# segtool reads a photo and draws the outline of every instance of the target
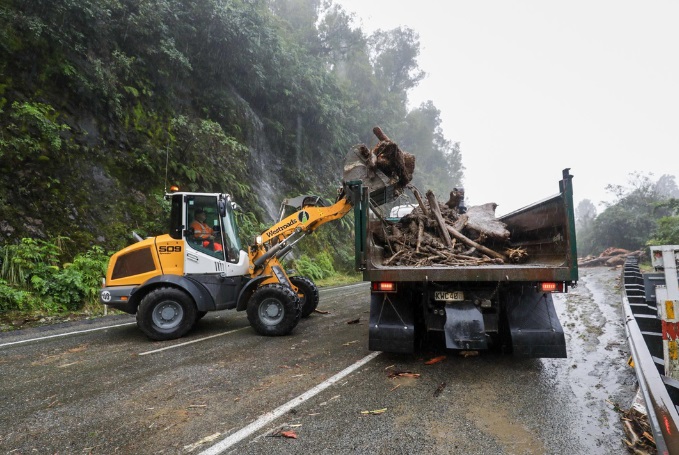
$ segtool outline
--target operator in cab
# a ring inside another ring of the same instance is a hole
[[[203,209],[197,208],[194,213],[194,219],[190,226],[193,231],[194,238],[198,240],[202,240],[203,247],[212,247],[216,251],[222,251],[222,247],[220,243],[215,242],[215,237],[213,229],[206,223],[207,214]]]

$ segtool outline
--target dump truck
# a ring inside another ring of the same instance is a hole
[[[569,169],[565,169],[558,184],[558,193],[498,218],[510,231],[509,246],[527,252],[526,262],[519,264],[508,263],[467,266],[402,266],[384,263],[385,250],[374,237],[386,224],[397,222],[386,216],[375,216],[382,206],[394,198],[374,199],[370,187],[359,181],[347,182],[355,214],[355,248],[356,268],[363,273],[363,280],[371,283],[369,331],[369,350],[410,353],[426,342],[445,343],[445,348],[463,351],[477,351],[496,348],[520,357],[545,357],[562,358],[567,356],[564,332],[556,313],[552,294],[566,292],[577,284],[578,275],[572,179]]]

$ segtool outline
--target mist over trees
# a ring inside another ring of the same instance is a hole
[[[606,248],[615,247],[627,249],[632,251],[644,248],[650,245],[679,244],[679,192],[674,175],[663,175],[657,180],[653,180],[652,176],[636,172],[630,174],[628,185],[610,184],[606,188],[614,197],[613,202],[607,203],[601,213],[597,213],[596,206],[588,199],[582,200],[575,209],[576,223],[576,231],[579,256],[598,255]]]
[[[460,145],[443,136],[439,111],[431,101],[409,110],[407,93],[425,77],[417,62],[420,49],[418,33],[406,27],[366,34],[353,23],[351,14],[329,0],[5,0],[0,7],[0,221],[1,242],[16,243],[23,237],[47,239],[65,235],[71,255],[97,244],[112,250],[128,244],[131,229],[143,235],[157,235],[166,229],[162,193],[168,182],[190,191],[224,191],[233,194],[248,213],[247,234],[256,233],[267,220],[264,199],[276,204],[286,197],[312,192],[332,197],[339,182],[344,155],[357,143],[375,144],[372,127],[377,125],[417,158],[416,180],[423,190],[432,188],[444,194],[463,180]],[[337,239],[348,235],[329,227],[317,240],[340,261],[350,259]],[[268,174],[257,173],[264,166]]]

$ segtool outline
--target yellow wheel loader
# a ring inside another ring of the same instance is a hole
[[[299,205],[297,210],[260,235],[247,253],[241,248],[234,213],[235,205],[228,194],[175,192],[165,195],[171,202],[170,229],[168,234],[142,240],[116,253],[111,257],[100,299],[102,303],[136,316],[139,328],[152,340],[164,340],[182,337],[206,312],[227,309],[245,310],[252,327],[260,334],[273,336],[290,334],[301,318],[309,316],[317,306],[319,297],[316,285],[308,278],[288,275],[278,260],[301,239],[324,223],[344,216],[352,208],[348,199],[342,195],[332,206],[325,206],[317,196],[306,196],[285,202]],[[212,233],[210,240],[202,238],[191,226],[196,212],[203,212]]]

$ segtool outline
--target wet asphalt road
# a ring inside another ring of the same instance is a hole
[[[209,314],[184,339],[150,343],[135,326],[133,317],[121,316],[1,334],[0,342],[0,453],[186,454],[207,451],[238,454],[286,453],[293,454],[323,453],[546,454],[624,454],[623,431],[614,405],[627,409],[636,391],[634,374],[626,363],[628,353],[620,308],[619,271],[602,268],[581,269],[579,287],[554,299],[567,335],[568,359],[518,360],[506,355],[488,353],[467,357],[436,350],[409,355],[372,354],[367,350],[368,284],[321,290],[320,311],[301,322],[291,336],[276,338],[259,337],[249,327],[245,314],[228,311]],[[409,371],[421,376],[389,378],[393,371]],[[354,370],[335,382],[334,375],[353,365]],[[296,439],[274,436],[281,431],[294,431]],[[424,361],[445,354],[444,360],[429,366]],[[366,364],[355,367],[362,358]]]

